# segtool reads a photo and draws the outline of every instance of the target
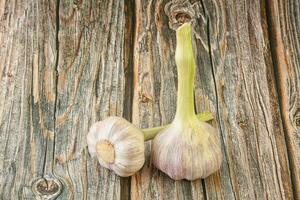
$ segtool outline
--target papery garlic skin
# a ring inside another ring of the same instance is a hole
[[[141,130],[126,120],[120,117],[109,117],[104,120],[96,123],[92,125],[88,134],[87,137],[88,150],[92,157],[97,156],[100,165],[104,167],[112,170],[120,176],[125,177],[132,175],[142,168],[145,161],[144,148],[144,136]]]
[[[201,178],[205,178],[219,169],[222,161],[222,155],[220,143],[216,129],[204,122],[199,121],[196,116],[194,106],[194,83],[196,67],[192,45],[192,27],[190,23],[185,23],[176,30],[176,36],[177,42],[175,54],[175,60],[177,68],[178,78],[177,105],[175,117],[170,127],[160,132],[154,139],[152,143],[152,156],[153,164],[159,169],[167,174],[173,179],[178,180],[182,179],[193,180]]]
[[[174,123],[168,128],[164,130],[155,137],[152,143],[152,161],[155,166],[173,179],[178,180],[182,179],[193,180],[201,178],[205,178],[215,172],[220,168],[222,161],[222,155],[220,141],[216,129],[207,123],[199,121],[198,120],[191,123],[189,127],[180,127]]]

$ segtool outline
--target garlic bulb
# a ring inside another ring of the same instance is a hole
[[[186,23],[177,29],[176,33],[177,39],[177,44],[175,58],[178,74],[178,87],[177,108],[175,118],[169,127],[161,131],[154,139],[152,143],[152,156],[153,164],[159,169],[168,175],[173,179],[178,180],[183,179],[194,180],[200,178],[205,178],[219,169],[222,161],[222,155],[220,141],[218,137],[217,130],[207,123],[199,121],[196,116],[194,109],[194,99],[193,92],[195,68],[195,63],[192,46],[191,35],[192,28],[190,23]]]
[[[219,169],[222,161],[222,157],[219,140],[217,136],[216,131],[213,127],[206,123],[195,120],[191,120],[190,123],[183,126],[178,126],[174,123],[168,128],[160,133],[154,138],[152,146],[152,156],[153,164],[159,169],[175,180],[185,179],[189,180],[193,180],[201,178],[205,178]]]
[[[109,117],[102,121],[98,122],[92,125],[88,134],[87,137],[88,150],[92,157],[97,157],[100,165],[106,168],[113,170],[117,175],[125,177],[130,176],[137,172],[143,165],[145,160],[144,153],[144,141],[146,141],[154,138],[158,132],[169,126],[170,125],[164,126],[151,128],[141,129],[138,128],[123,118],[119,117]],[[214,118],[211,112],[202,112],[197,115],[197,118],[202,121],[208,121]]]
[[[89,132],[87,136],[87,141],[89,153],[93,156],[97,156],[100,165],[106,168],[113,170],[117,174],[124,177],[133,175],[136,172],[143,166],[145,160],[144,151],[144,136],[142,131],[126,120],[120,117],[109,117],[104,120],[96,123],[92,125]]]

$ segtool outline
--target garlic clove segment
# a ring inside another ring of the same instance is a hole
[[[168,128],[159,133],[154,139],[152,143],[152,161],[155,166],[173,179],[178,180],[182,179],[193,180],[201,178],[205,178],[215,172],[220,168],[222,160],[222,155],[220,141],[218,137],[217,130],[207,123],[195,119],[190,122],[190,125],[184,126],[178,126],[177,124],[173,124]]]
[[[184,179],[193,180],[201,178],[205,178],[219,169],[221,165],[222,159],[221,145],[218,137],[217,130],[207,123],[198,120],[194,109],[194,93],[195,63],[192,45],[192,28],[190,23],[185,23],[177,29],[176,33],[177,43],[175,55],[178,77],[177,105],[175,118],[169,127],[161,131],[154,139],[152,143],[152,152],[151,152],[153,164],[159,169],[168,175],[173,179],[177,180]]]
[[[123,118],[119,117],[109,117],[104,120],[96,123],[92,125],[88,134],[87,137],[88,150],[92,157],[97,156],[100,165],[104,167],[112,170],[120,176],[125,177],[130,176],[137,172],[140,168],[141,169],[145,161],[144,150],[144,136],[142,131],[138,128]]]

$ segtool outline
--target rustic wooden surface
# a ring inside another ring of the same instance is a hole
[[[174,1],[167,5],[168,0],[102,0],[98,1],[36,0],[20,1],[0,0],[0,199],[227,199],[300,199],[300,0],[279,0],[261,1],[243,0],[238,2],[230,0]],[[208,110],[215,113],[213,124],[219,130],[224,156],[221,170],[204,180],[190,181],[174,181],[152,166],[150,157],[151,141],[146,144],[146,162],[142,170],[130,178],[121,178],[100,167],[95,159],[91,158],[86,149],[86,135],[91,124],[110,115],[123,116],[141,128],[170,123],[174,117],[176,106],[177,75],[174,58],[176,44],[175,33],[170,27],[175,27],[177,13],[187,13],[192,16],[195,32],[193,40],[198,69],[195,86],[195,108],[199,111]]]

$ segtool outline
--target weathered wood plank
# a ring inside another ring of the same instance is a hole
[[[0,166],[1,170],[0,177],[0,199],[33,199],[34,195],[30,188],[33,180],[46,174],[52,177],[51,169],[47,168],[47,149],[52,143],[54,132],[54,110],[55,88],[56,45],[56,1],[44,1],[0,1],[0,8],[0,92]]]
[[[230,1],[217,1],[204,1],[198,6],[203,8],[207,21],[207,36],[201,41],[207,41],[207,45],[200,43],[206,51],[199,52],[199,56],[203,59],[203,66],[210,66],[211,69],[200,70],[205,81],[200,81],[198,85],[201,92],[199,98],[208,100],[208,105],[214,105],[217,116],[218,125],[224,146],[224,161],[220,174],[216,174],[206,179],[205,184],[207,199],[292,199],[290,175],[283,128],[281,122],[273,69],[266,23],[265,8],[264,1],[241,1],[237,3]],[[200,22],[200,26],[206,24]],[[213,85],[210,78],[213,77]],[[209,87],[204,83],[210,83]]]
[[[55,130],[56,134],[55,145],[55,163],[54,170],[56,175],[59,176],[64,184],[65,189],[59,199],[121,199],[121,179],[112,172],[99,166],[97,159],[92,159],[85,148],[86,144],[86,136],[91,124],[108,116],[116,115],[120,116],[124,115],[123,110],[123,106],[125,99],[125,79],[124,38],[125,30],[124,1],[112,0],[108,1],[60,1],[59,22],[59,51],[56,114],[56,119]]]
[[[135,17],[134,60],[134,86],[133,115],[132,117],[133,123],[141,127],[150,127],[171,122],[174,116],[176,107],[176,78],[177,74],[175,66],[174,54],[175,50],[175,35],[172,30],[168,27],[168,19],[164,11],[164,6],[169,1],[143,1],[137,0],[135,3]],[[192,195],[189,181],[174,181],[153,167],[150,160],[150,141],[146,146],[146,162],[142,170],[131,178],[131,198],[134,199],[190,199]]]
[[[285,130],[292,178],[295,199],[300,199],[300,122],[300,0],[292,1],[279,1],[275,0],[268,2],[268,11],[270,30],[271,44],[273,56],[277,74],[282,118]]]
[[[206,179],[203,186],[200,181],[193,182],[191,187],[189,183],[173,182],[152,167],[149,159],[141,173],[132,178],[131,196],[135,198],[179,198],[203,198],[202,189],[204,187],[206,199],[292,199],[290,175],[283,128],[281,122],[268,36],[265,3],[258,1],[246,1],[235,4],[230,1],[204,1],[196,3],[188,9],[195,9],[196,27],[195,45],[199,71],[195,95],[198,110],[205,110],[209,109],[216,112],[217,125],[220,131],[224,152],[224,161],[221,171]],[[161,33],[156,20],[164,17],[161,6],[161,2],[144,2],[136,1],[135,59],[135,91],[133,121],[141,126],[151,126],[160,123],[167,123],[157,113],[173,117],[174,109],[170,113],[169,106],[159,102],[166,97],[169,101],[176,98],[173,83],[167,93],[162,90],[159,84],[171,84],[164,81],[169,79],[168,73],[164,76],[154,74],[158,70],[167,70],[175,75],[174,54],[175,44],[174,39],[175,33],[167,28]],[[165,42],[171,39],[172,49],[166,48]],[[149,157],[150,146],[148,146],[146,157]],[[182,187],[188,194],[183,195]],[[166,23],[162,23],[161,27],[166,27]],[[166,52],[162,57],[160,52]],[[162,63],[158,67],[156,63]],[[164,35],[169,35],[165,39]],[[166,61],[167,65],[163,65]]]

